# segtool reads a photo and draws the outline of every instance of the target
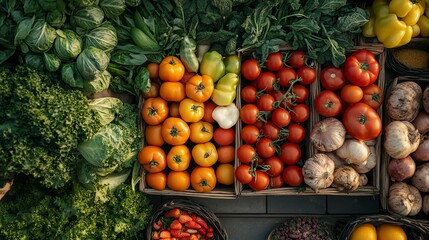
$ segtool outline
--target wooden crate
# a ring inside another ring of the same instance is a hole
[[[150,188],[146,183],[145,178],[145,172],[143,167],[140,172],[141,178],[139,184],[139,190],[147,194],[154,195],[182,196],[189,197],[198,197],[220,199],[233,199],[237,198],[238,192],[238,184],[234,177],[234,182],[232,186],[228,186],[217,183],[216,187],[212,191],[204,193],[194,190],[191,185],[188,190],[182,191],[176,191],[168,189],[168,185],[165,190],[159,191],[155,189]],[[139,127],[144,134],[145,128],[145,123],[142,118],[141,113],[139,116]],[[141,95],[139,99],[139,105],[140,113],[144,102],[144,97]],[[236,124],[234,129],[235,133],[235,139],[238,139],[239,135],[239,131],[238,124]],[[191,169],[193,169],[196,165],[191,159],[191,163],[187,171],[191,174]],[[235,169],[238,163],[236,150],[235,153],[235,160],[230,164],[233,164]],[[142,147],[146,146],[145,137],[142,142]],[[163,149],[166,150],[170,147],[164,144]],[[237,150],[237,141],[234,141],[234,146]],[[168,175],[168,167],[164,170]],[[237,97],[238,95],[239,84],[238,83],[237,90]],[[239,106],[236,99],[235,104]],[[217,125],[213,122],[214,127]],[[217,166],[218,162],[213,166]],[[214,143],[213,138],[212,141]]]
[[[356,190],[351,192],[342,192],[333,187],[331,187],[324,189],[320,189],[318,193],[315,193],[311,190],[310,192],[314,194],[329,195],[364,196],[372,195],[376,195],[380,193],[380,173],[381,151],[381,144],[382,132],[375,140],[368,141],[366,142],[368,146],[375,146],[375,153],[377,157],[376,167],[367,173],[368,179],[368,185],[360,187]],[[384,48],[380,47],[360,46],[354,46],[353,48],[346,51],[347,56],[360,49],[364,49],[369,50],[375,55],[379,63],[380,67],[379,77],[375,83],[384,91],[385,87],[385,53]],[[312,129],[315,124],[324,118],[321,116],[315,110],[312,112],[313,118],[311,128]],[[314,88],[317,90],[311,95],[317,96],[323,88],[318,80],[318,86]],[[313,145],[309,145],[312,154],[319,153],[319,151]],[[383,118],[382,106],[381,105],[377,111],[381,119]],[[346,136],[346,138],[351,138],[350,136]],[[321,66],[322,70],[325,66]]]

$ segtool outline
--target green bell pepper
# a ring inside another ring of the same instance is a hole
[[[241,68],[241,62],[239,57],[237,56],[239,55],[228,55],[223,61],[225,65],[226,69],[226,73],[234,73],[238,75],[240,74]]]
[[[214,82],[217,82],[219,79],[225,75],[225,65],[223,61],[222,60],[222,55],[220,54],[216,51],[212,51],[210,52],[206,52],[203,57],[200,67],[200,74],[203,75],[207,75],[211,76]]]
[[[211,97],[212,101],[219,106],[226,106],[232,104],[236,97],[236,90],[239,79],[237,74],[233,73],[228,73],[220,79],[217,83]]]

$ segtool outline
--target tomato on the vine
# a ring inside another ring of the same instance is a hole
[[[306,55],[304,51],[300,50],[295,50],[294,52],[293,50],[289,57],[287,61],[287,63],[296,69],[297,69],[302,66],[305,65],[305,61]]]
[[[279,85],[283,87],[288,87],[290,86],[290,82],[291,80],[295,80],[297,78],[297,74],[295,70],[293,68],[287,67],[282,67],[276,74],[276,76],[279,80]]]
[[[308,88],[302,85],[297,84],[292,87],[292,93],[296,95],[296,99],[294,100],[298,103],[302,103],[304,102],[308,99],[309,95],[309,91]]]
[[[255,104],[245,104],[240,110],[240,119],[246,124],[255,124],[259,117],[260,113],[260,112],[258,108]]]
[[[284,65],[283,60],[283,54],[280,52],[274,52],[269,54],[265,63],[266,68],[271,71],[277,71],[281,69]]]
[[[261,73],[261,69],[257,60],[255,59],[246,59],[242,64],[241,69],[241,73],[244,78],[250,81],[256,80],[260,74]]]
[[[257,86],[259,90],[263,90],[267,92],[274,90],[274,87],[276,83],[276,75],[272,72],[262,72],[257,79]]]
[[[352,83],[358,86],[367,86],[373,83],[377,80],[380,70],[380,66],[375,56],[371,51],[365,49],[361,49],[356,51],[350,56],[346,60],[344,66],[345,75],[348,80]]]
[[[237,150],[237,157],[240,162],[243,163],[249,164],[250,163],[253,161],[257,160],[258,157],[256,151],[253,146],[248,144],[243,144],[245,145],[241,145]]]
[[[320,81],[324,89],[329,90],[337,90],[342,88],[346,83],[345,77],[344,74],[344,70],[340,67],[336,67],[332,65],[329,65],[322,70],[320,77]]]
[[[257,98],[257,94],[258,90],[255,86],[251,85],[247,85],[249,86],[245,86],[241,91],[241,97],[244,101],[248,103],[252,103],[256,102]]]
[[[272,156],[276,153],[276,150],[272,140],[268,138],[264,137],[263,137],[259,139],[259,140],[256,144],[256,150],[259,156],[263,158],[268,158]]]
[[[255,177],[248,183],[251,188],[256,191],[265,190],[269,186],[270,182],[270,178],[268,174],[267,173],[260,170],[256,170],[255,175]]]
[[[292,107],[290,115],[292,120],[293,121],[297,123],[302,123],[306,121],[309,117],[310,115],[310,111],[309,107],[305,104],[304,103],[300,103],[295,106]]]
[[[304,65],[305,66],[301,66],[297,71],[297,75],[299,79],[300,77],[302,80],[300,83],[304,85],[308,85],[312,83],[316,80],[316,73],[315,69]]]
[[[302,173],[302,169],[299,167],[295,165],[291,166],[289,166],[284,169],[283,174],[283,178],[285,182],[287,185],[295,187],[301,185],[303,181],[304,178]]]
[[[253,174],[250,166],[248,165],[242,164],[238,166],[235,171],[235,176],[238,181],[243,184],[247,184],[251,182],[253,179],[254,178],[252,174]]]
[[[262,132],[263,136],[268,138],[274,141],[275,140],[279,139],[281,137],[280,135],[280,131],[279,127],[278,127],[271,121],[267,121],[262,128]]]
[[[291,117],[288,111],[289,110],[287,110],[283,108],[278,108],[271,112],[271,119],[274,124],[280,128],[285,127],[290,124],[291,118]]]
[[[276,103],[275,104],[282,108],[288,107],[292,107],[292,102],[293,100],[287,97],[285,97],[286,91],[282,90],[278,90],[280,91],[273,91],[270,93],[274,98],[276,101]]]
[[[319,93],[316,97],[314,101],[315,110],[322,116],[327,117],[332,117],[336,116],[341,112],[342,108],[342,102],[340,98],[337,94],[332,91],[328,90],[323,90],[323,91]]]
[[[368,105],[364,103],[357,103],[352,105],[346,109],[343,115],[343,123],[346,130],[351,136],[357,139],[362,140],[368,140],[376,138],[381,132],[382,128],[382,123],[380,118],[377,112],[373,108]]]
[[[276,100],[275,99],[273,96],[267,93],[265,93],[261,95],[257,101],[256,105],[260,111],[272,111],[273,109],[273,105]]]
[[[289,132],[289,136],[288,134],[287,140],[294,143],[301,143],[305,138],[305,129],[302,125],[295,123],[293,123],[288,125],[287,129]]]
[[[283,162],[284,164],[291,165],[297,164],[300,159],[302,155],[301,149],[298,144],[291,142],[285,142],[287,143],[283,143],[280,148],[281,152],[279,156],[279,157]]]
[[[270,187],[273,188],[279,188],[283,186],[284,184],[284,180],[282,175],[277,175],[279,176],[271,177],[270,183]]]
[[[383,92],[382,89],[375,84],[370,84],[372,85],[367,86],[362,89],[364,95],[361,101],[362,102],[367,104],[373,108],[374,109],[378,109],[383,102],[384,98]]]
[[[260,135],[260,133],[259,128],[258,128],[254,125],[247,125],[243,127],[240,134],[241,138],[245,143],[250,144],[255,144],[258,139]]]
[[[281,175],[284,169],[284,165],[281,159],[275,156],[271,156],[273,157],[268,158],[264,161],[263,165],[269,166],[269,169],[265,172],[271,176],[276,176]]]
[[[341,99],[347,103],[356,103],[360,101],[363,97],[363,95],[364,95],[362,90],[361,87],[355,85],[349,84],[347,84],[342,88],[340,93]]]

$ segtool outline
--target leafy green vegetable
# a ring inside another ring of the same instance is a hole
[[[69,61],[75,59],[81,52],[83,47],[82,44],[82,40],[74,31],[66,29],[67,30],[58,30],[56,31],[58,36],[57,37],[54,44],[54,49],[56,54],[61,60],[65,61]]]
[[[95,47],[102,50],[106,52],[113,50],[116,46],[118,42],[117,34],[116,33],[116,29],[109,23],[105,23],[100,26],[92,30],[87,34],[85,36],[85,47],[91,47],[89,46]]]
[[[44,53],[43,55],[44,65],[46,70],[52,72],[54,72],[58,70],[61,64],[61,60],[54,54],[50,53]]]
[[[100,8],[104,11],[105,16],[108,18],[113,18],[118,16],[122,14],[125,10],[126,9],[125,0],[101,0],[99,4]]]
[[[106,69],[110,60],[108,55],[102,50],[92,46],[86,48],[81,52],[77,58],[77,68],[82,77],[86,80],[90,81],[100,76]]]
[[[60,11],[62,10],[54,9],[56,10],[50,11],[48,12],[46,18],[47,23],[51,25],[53,27],[58,28],[62,27],[65,23],[67,19],[67,18],[66,14],[64,10]]]
[[[90,81],[84,81],[82,91],[85,93],[90,93],[88,94],[101,92],[109,88],[110,83],[112,79],[112,75],[107,71],[105,70],[99,75],[95,77],[96,78]]]
[[[34,24],[32,28],[28,34],[25,39],[25,42],[33,52],[37,52],[39,53],[48,51],[53,45],[54,42],[57,35],[55,29],[48,24],[45,20],[41,19],[38,19]]]
[[[103,98],[91,99],[89,102],[89,108],[96,113],[102,125],[106,125],[113,121],[120,112],[122,110],[123,104],[120,99],[113,97],[101,97]]]
[[[104,19],[104,13],[102,9],[96,6],[88,6],[90,7],[86,7],[76,10],[73,15],[73,19],[77,26],[78,26],[86,30],[89,30],[97,27],[101,25]]]

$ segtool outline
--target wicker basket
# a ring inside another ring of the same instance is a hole
[[[180,209],[185,210],[190,213],[194,213],[199,216],[206,220],[209,225],[214,228],[214,240],[228,240],[228,236],[225,229],[216,215],[204,206],[192,201],[184,199],[178,200],[173,200],[164,204],[156,210],[154,212],[151,218],[150,223],[146,230],[146,239],[151,239],[152,233],[152,224],[157,221],[160,216],[169,210],[176,208]]]
[[[389,188],[391,183],[390,178],[388,174],[388,165],[391,158],[385,151],[383,147],[382,152],[381,175],[382,186],[382,190],[380,194],[381,207],[386,211],[391,212],[388,206],[388,198]],[[401,82],[410,81],[416,82],[423,90],[429,85],[429,78],[424,78],[412,76],[401,76],[394,79],[388,88],[386,92],[386,102],[390,93],[391,89]],[[387,126],[392,120],[386,112],[384,116],[383,126]],[[419,218],[424,216],[423,211],[422,213],[412,218]],[[416,161],[416,167],[425,162]],[[410,184],[409,180],[405,180],[406,183]]]
[[[393,224],[401,226],[405,231],[409,240],[420,240],[429,239],[429,227],[428,222],[412,219],[397,216],[389,215],[372,215],[370,216],[363,216],[356,219],[348,223],[341,233],[340,238],[338,239],[345,240],[349,240],[350,235],[357,226],[361,224],[368,223],[374,224],[375,227],[383,223]]]
[[[386,65],[396,76],[429,76],[429,68],[421,68],[423,69],[415,68],[410,68],[399,61],[395,56],[395,52],[405,49],[415,49],[427,51],[429,48],[429,38],[416,38],[406,45],[398,48],[390,49],[386,50],[387,54]]]
[[[319,190],[318,194],[327,195],[340,195],[357,196],[361,196],[376,195],[380,193],[380,172],[381,146],[381,141],[382,133],[374,140],[368,141],[366,145],[375,147],[375,153],[378,157],[376,163],[376,167],[367,174],[368,178],[368,185],[360,187],[356,190],[351,192],[340,192],[335,188],[331,187],[324,189]],[[348,55],[360,49],[364,49],[369,50],[374,54],[376,58],[379,63],[380,67],[379,77],[375,83],[383,90],[385,86],[385,69],[384,65],[385,61],[385,55],[384,48],[380,47],[360,46],[355,46],[354,48],[346,51]],[[311,114],[313,117],[311,128],[312,129],[315,123],[316,123],[323,119],[323,117],[319,115],[317,111],[314,110]],[[322,85],[316,86],[316,91],[311,93],[314,99],[319,93],[322,89]],[[311,154],[320,152],[313,146],[309,146]],[[383,118],[382,111],[382,107],[381,105],[377,111],[381,119]]]
[[[285,186],[278,188],[270,188],[265,190],[255,191],[245,185],[241,184],[238,180],[237,183],[238,194],[244,196],[252,196],[283,195],[312,195],[315,193],[313,191],[306,189],[304,190],[300,187],[293,187]],[[312,122],[314,119],[311,113],[309,118],[306,122],[302,124],[305,129],[306,135],[305,140],[300,144],[302,153],[302,159],[305,159],[312,154],[312,149],[308,148],[309,144],[309,139],[308,135],[310,127],[313,123]],[[309,86],[309,90],[310,94],[308,100],[309,103],[312,103],[314,100],[314,95],[311,94],[317,91],[316,89],[318,86],[317,82],[318,77],[317,75],[316,81]],[[285,52],[285,53],[293,51],[292,46],[288,45],[282,45],[280,48],[280,52]],[[237,136],[238,144],[237,148],[244,144],[244,141],[242,140],[240,135]],[[252,52],[250,51],[243,54],[242,59],[246,59]],[[240,131],[244,127],[244,123],[240,120],[238,123]],[[314,67],[317,73],[319,72],[319,64],[315,63]],[[314,104],[309,104],[310,112],[314,112]],[[242,107],[241,98],[237,97],[238,106]],[[238,91],[237,96],[241,96],[241,88],[239,88],[239,93]],[[246,84],[242,81],[241,85],[242,87]],[[237,158],[237,166],[240,164]]]

